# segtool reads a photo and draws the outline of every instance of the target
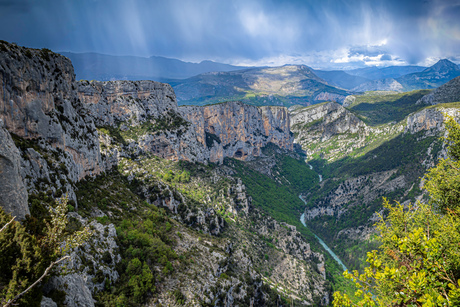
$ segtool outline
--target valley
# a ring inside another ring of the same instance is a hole
[[[442,141],[446,114],[460,119],[458,76],[434,90],[416,88],[409,92],[372,91],[363,93],[343,88],[371,79],[370,75],[351,78],[318,73],[304,65],[236,70],[209,72],[169,84],[152,81],[76,81],[72,64],[68,58],[45,49],[32,49],[1,41],[0,46],[0,181],[1,220],[7,221],[12,213],[21,223],[14,224],[32,237],[28,242],[38,242],[47,235],[47,223],[51,222],[49,208],[55,208],[57,199],[66,199],[68,212],[65,232],[70,234],[85,227],[90,228],[94,236],[80,247],[69,251],[69,273],[59,274],[65,267],[60,267],[29,295],[22,298],[20,304],[32,306],[152,306],[166,305],[213,306],[328,306],[334,292],[354,289],[343,276],[343,269],[362,270],[367,251],[377,248],[375,222],[386,212],[382,206],[382,198],[407,204],[426,198],[421,177],[447,153]],[[429,68],[408,68],[402,71],[412,74],[433,73],[449,78],[455,74],[444,73],[441,65],[456,71],[448,62]],[[44,268],[53,260],[37,252],[34,259]],[[5,269],[13,267],[14,257],[10,257],[2,264]],[[384,70],[393,78],[402,78],[407,74]],[[33,280],[37,271],[31,270],[23,274]],[[1,286],[9,285],[2,278]]]

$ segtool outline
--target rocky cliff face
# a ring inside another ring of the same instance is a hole
[[[99,174],[102,170],[97,133],[91,118],[86,116],[82,104],[78,101],[75,89],[73,67],[68,59],[46,50],[37,50],[19,47],[12,44],[2,44],[3,48],[0,54],[0,72],[2,76],[0,83],[0,117],[8,131],[26,139],[43,139],[49,146],[63,150],[71,155],[75,166],[72,179],[77,180],[89,175]]]
[[[343,95],[326,92],[321,92],[313,99],[316,101],[333,101],[339,103],[343,103],[345,100],[347,96],[348,95]]]
[[[3,208],[13,216],[15,216],[20,220],[24,219],[26,214],[29,214],[29,210],[27,201],[28,199],[27,191],[23,183],[20,173],[20,156],[18,148],[15,145],[9,133],[3,126],[3,122],[0,118],[0,198],[0,206]]]
[[[342,106],[337,103],[330,102],[300,109],[297,109],[291,112],[291,123],[292,131],[295,135],[295,143],[300,144],[307,154],[310,157],[316,154],[325,154],[324,145],[333,138],[340,142],[344,150],[340,149],[337,153],[339,156],[344,154],[356,147],[360,147],[364,146],[365,137],[369,134],[369,128],[357,117]]]
[[[293,132],[295,125],[302,125],[313,123],[316,121],[321,120],[321,130],[324,134],[322,139],[326,139],[335,134],[348,132],[351,133],[357,133],[361,128],[365,127],[365,124],[353,114],[337,103],[331,102],[295,110],[291,115],[291,126],[293,126]],[[334,123],[334,126],[329,124]],[[339,122],[338,119],[342,119]]]
[[[445,115],[451,116],[455,118],[460,118],[460,111],[458,108],[450,107],[431,107],[412,114],[407,117],[407,123],[405,127],[405,131],[413,134],[420,131],[424,131],[428,134],[434,135],[444,130],[444,123]]]
[[[203,302],[233,306],[242,301],[255,306],[277,301],[268,296],[275,293],[267,284],[275,285],[281,281],[284,289],[294,289],[293,298],[311,304],[321,300],[327,304],[329,295],[324,273],[324,257],[311,251],[309,245],[292,226],[279,223],[254,209],[243,185],[229,173],[202,176],[209,166],[171,162],[177,160],[221,162],[226,156],[246,160],[258,155],[263,146],[272,143],[286,149],[293,149],[289,114],[285,108],[247,106],[236,101],[203,108],[178,108],[171,86],[150,81],[75,82],[72,66],[68,59],[46,50],[34,50],[0,42],[1,99],[0,104],[0,196],[0,206],[22,218],[29,213],[27,194],[44,209],[62,194],[67,193],[70,199],[71,216],[76,225],[89,225],[98,232],[91,242],[73,253],[70,265],[76,271],[65,276],[53,277],[45,288],[45,295],[59,289],[66,292],[64,304],[93,306],[96,292],[112,286],[123,272],[119,265],[122,246],[113,223],[132,218],[137,226],[140,213],[162,206],[160,213],[165,229],[173,227],[174,231],[161,230],[172,238],[164,239],[182,259],[170,258],[174,273],[165,273],[166,262],[154,265],[155,275],[159,276],[155,304],[159,302],[175,304],[177,299],[171,293],[179,287],[187,300],[194,303]],[[239,221],[252,228],[252,219],[259,219],[260,233],[254,227],[250,232],[227,224],[226,218]],[[233,234],[227,239],[216,237],[229,229],[240,234],[241,242],[232,248]],[[275,272],[271,278],[264,278],[257,270],[262,266]],[[163,171],[172,165],[177,168],[177,178]],[[255,254],[255,250],[270,252],[271,259],[268,266],[263,253]],[[197,174],[192,175],[185,170],[197,166]],[[261,242],[265,236],[273,237],[273,243]],[[56,305],[51,299],[45,297],[43,304]],[[156,231],[157,224],[152,224],[152,231]]]
[[[211,106],[197,107],[188,106],[179,108],[182,116],[192,123],[191,127],[196,131],[198,140],[203,146],[208,148],[210,162],[222,162],[224,157],[230,157],[245,160],[261,155],[261,148],[270,143],[277,145],[282,148],[293,150],[293,138],[290,132],[290,126],[289,115],[287,109],[283,107],[257,107],[246,105],[240,102],[230,102]]]
[[[173,90],[169,85],[151,81],[126,81],[92,82],[83,81],[79,83],[78,91],[80,97],[98,126],[110,126],[119,128],[128,132],[145,125],[152,129],[145,129],[134,135],[127,141],[145,151],[171,160],[175,160],[222,162],[225,157],[232,157],[243,160],[250,159],[260,154],[260,148],[265,146],[269,143],[273,143],[283,148],[292,149],[293,145],[293,139],[290,134],[289,115],[286,108],[280,107],[260,107],[251,106],[238,102],[229,102],[211,106],[199,107],[182,107],[178,108]]]
[[[157,118],[171,110],[176,111],[177,105],[173,89],[167,84],[150,81],[113,81],[109,82],[87,81],[81,81],[77,83],[78,87],[78,96],[89,111],[89,115],[94,118],[96,125],[101,126],[115,125],[121,122],[128,122],[132,125],[137,125],[148,117],[152,117]]]
[[[201,108],[184,107],[179,109],[171,86],[152,81],[76,82],[72,66],[68,59],[45,49],[35,50],[2,42],[0,56],[0,118],[5,129],[25,142],[21,157],[7,158],[22,165],[12,169],[19,170],[28,192],[37,191],[37,183],[42,180],[57,182],[53,194],[64,186],[71,198],[75,200],[72,184],[87,176],[94,176],[116,165],[119,153],[111,153],[110,159],[102,160],[97,127],[113,127],[122,132],[123,143],[129,151],[146,152],[171,160],[181,160],[205,162],[222,162],[226,156],[244,160],[260,155],[260,148],[270,143],[289,149],[293,149],[293,139],[290,134],[289,115],[284,107],[256,107],[234,102]],[[17,212],[22,218],[27,212],[25,206],[26,198],[22,198],[21,213]],[[68,169],[65,175],[53,169]],[[29,146],[30,141],[38,146],[34,149]]]
[[[0,81],[0,117],[6,130],[17,138],[24,145],[11,161],[17,161],[21,164],[19,168],[22,179],[29,192],[37,191],[38,183],[44,180],[55,182],[56,186],[52,188],[53,193],[63,186],[67,186],[67,191],[73,199],[74,194],[71,183],[75,183],[86,176],[99,174],[104,170],[99,149],[98,134],[91,117],[87,116],[87,112],[79,100],[77,94],[72,65],[68,59],[44,49],[40,50],[30,49],[7,43],[0,42],[0,73],[2,77]],[[22,217],[29,212],[23,203],[15,212]],[[61,174],[50,170],[62,169]],[[36,151],[47,152],[45,156]]]

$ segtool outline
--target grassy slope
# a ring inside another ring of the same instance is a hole
[[[367,124],[371,126],[376,126],[387,123],[394,122],[398,122],[404,119],[409,114],[425,107],[425,105],[416,105],[415,102],[423,96],[429,93],[429,90],[417,90],[412,92],[398,93],[384,94],[377,92],[368,92],[363,95],[357,96],[355,102],[347,108],[353,112]]]

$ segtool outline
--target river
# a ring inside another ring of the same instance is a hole
[[[347,268],[341,260],[327,245],[324,241],[315,234],[314,235],[318,240],[319,242],[323,247],[333,258],[343,269],[344,271],[348,270]],[[302,213],[301,217],[300,218],[301,223],[306,227],[307,227],[305,220],[305,213]],[[319,181],[322,182],[322,175],[318,173],[319,179]],[[306,204],[306,201],[299,194],[299,198]],[[305,161],[310,168],[312,170],[313,170],[313,166],[309,164]]]

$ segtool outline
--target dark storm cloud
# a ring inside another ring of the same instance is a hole
[[[456,58],[460,49],[460,1],[409,1],[393,0],[359,1],[355,0],[331,1],[302,0],[298,1],[252,0],[201,0],[197,1],[177,0],[162,1],[130,0],[0,0],[0,38],[33,47],[45,47],[55,50],[81,52],[91,51],[110,54],[147,56],[158,55],[194,60],[210,59],[251,64],[294,62],[314,63],[318,66],[333,65],[358,65],[385,63],[391,64],[406,63],[421,63],[432,59],[445,57]]]

